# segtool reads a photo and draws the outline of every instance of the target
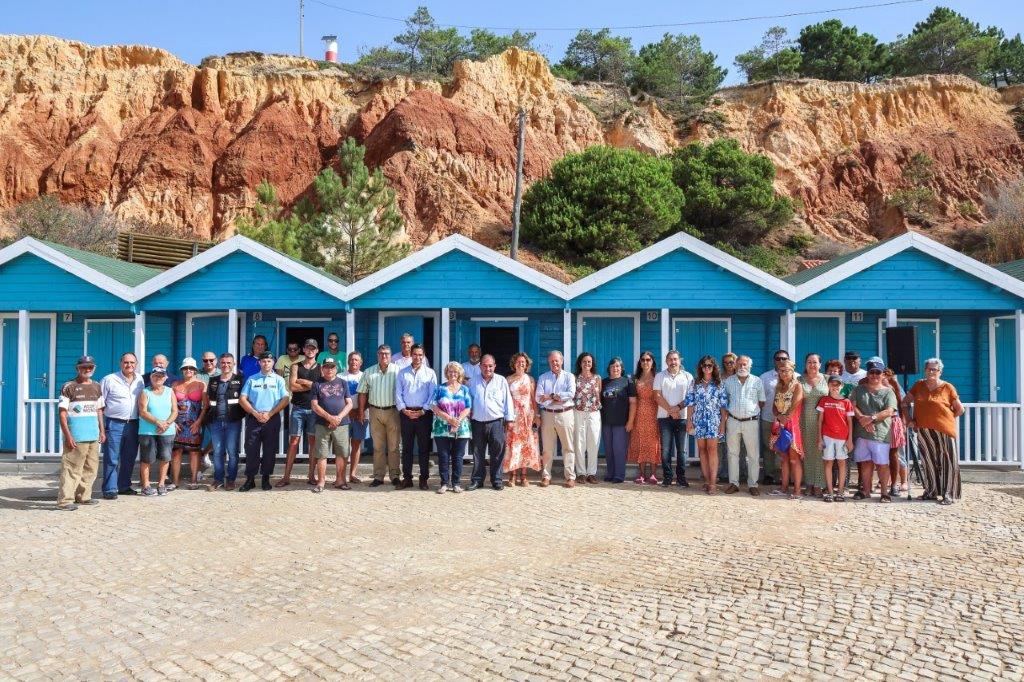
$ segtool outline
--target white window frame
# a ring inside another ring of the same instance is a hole
[[[631,318],[633,321],[633,360],[637,358],[640,352],[640,327],[641,313],[638,311],[634,312],[628,311],[576,311],[577,318],[576,323],[577,330],[576,331],[576,354],[577,356],[585,350],[583,346],[583,340],[584,322],[587,317],[598,318]],[[568,365],[569,359],[565,359]]]
[[[727,326],[727,352],[732,352],[732,317],[672,317],[671,320],[672,327],[671,334],[672,343],[670,348],[678,351],[678,344],[676,334],[676,322],[725,322]]]
[[[935,357],[941,357],[941,323],[940,318],[913,318],[897,317],[896,323],[898,327],[900,322],[934,322],[936,330],[936,340]],[[876,354],[881,358],[881,351],[883,343],[886,318],[878,318],[878,332]],[[927,358],[919,358],[922,367]]]
[[[846,351],[846,332],[845,328],[846,320],[846,312],[810,311],[803,312],[795,311],[795,318],[834,318],[838,319],[838,333],[839,359],[841,360]],[[784,326],[785,320],[785,314],[780,317],[780,329]],[[823,363],[829,359],[824,357]],[[794,339],[796,334],[796,329],[794,329]],[[795,357],[793,362],[799,362]],[[795,346],[792,354],[795,354]]]
[[[432,368],[441,368],[441,347],[442,343],[441,310],[436,310],[378,311],[378,345],[385,344],[385,322],[387,317],[410,316],[429,317],[433,319],[435,327],[434,357],[430,358]],[[400,349],[392,349],[393,358],[396,352],[400,353]],[[417,341],[422,342],[422,338]]]
[[[229,311],[218,312],[212,311],[210,312],[187,312],[185,318],[186,329],[185,330],[185,357],[194,357],[192,345],[192,321],[197,318],[201,318],[223,316],[227,326]],[[247,316],[245,312],[239,311],[237,313],[240,344],[246,340],[246,330],[247,332],[246,320]],[[241,356],[250,351],[239,345],[238,354]],[[235,363],[240,362],[240,357],[235,357]],[[218,355],[226,350],[224,351],[219,351]]]
[[[997,402],[997,386],[996,365],[997,361],[996,348],[996,321],[1009,321],[1012,325],[1017,318],[1013,315],[1007,315],[1005,316],[995,316],[989,317],[988,324],[989,364],[989,400],[992,402]],[[1024,362],[1024,358],[1018,358],[1018,363]],[[1019,395],[1017,403],[1024,402]]]

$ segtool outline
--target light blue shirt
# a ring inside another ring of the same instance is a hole
[[[537,383],[537,403],[544,409],[553,409],[557,410],[573,406],[576,390],[576,380],[574,375],[563,368],[557,376],[551,371],[542,374]],[[542,400],[541,397],[549,394],[558,395],[563,399],[559,404],[547,399]]]
[[[270,412],[284,398],[289,397],[285,381],[281,376],[272,371],[268,374],[258,373],[246,379],[241,394],[247,397],[253,409],[258,412]]]
[[[762,380],[757,376],[749,375],[743,384],[735,374],[726,379],[723,383],[723,387],[728,397],[728,412],[733,416],[740,419],[745,419],[756,416],[761,410],[760,403],[766,402],[766,396]]]
[[[421,408],[426,409],[432,403],[437,385],[437,378],[435,372],[423,363],[417,371],[410,365],[400,370],[396,379],[395,388],[395,404],[399,411],[410,408]]]
[[[472,402],[471,415],[471,420],[484,422],[502,419],[507,422],[514,421],[515,417],[514,405],[509,387],[506,378],[495,373],[489,381],[485,381],[481,376],[470,381],[469,388]]]

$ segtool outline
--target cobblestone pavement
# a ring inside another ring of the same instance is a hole
[[[680,678],[884,679],[1024,679],[1024,486],[965,485],[965,502],[948,508],[921,502],[824,504],[820,501],[698,493],[630,484],[475,491],[458,495],[359,487],[313,495],[304,484],[270,492],[176,491],[163,498],[126,497],[69,513],[54,513],[55,478],[48,476],[0,476],[0,678],[267,679],[285,677],[428,679],[475,677],[586,679]]]

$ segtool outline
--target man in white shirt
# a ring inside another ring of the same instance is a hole
[[[489,457],[491,486],[498,491],[503,489],[502,467],[505,451],[505,427],[515,421],[514,405],[506,378],[495,373],[496,361],[492,355],[484,355],[480,363],[481,375],[471,381],[468,387],[472,402],[470,417],[472,432],[473,467],[469,491],[475,490],[483,486]]]
[[[104,426],[107,441],[103,444],[103,498],[109,500],[117,499],[118,495],[137,495],[136,491],[131,487],[132,476],[138,454],[138,397],[143,389],[143,379],[136,373],[137,361],[135,353],[123,353],[120,359],[120,370],[104,377],[101,383],[101,391],[104,408]]]
[[[846,352],[844,356],[844,361],[845,371],[840,375],[845,389],[844,396],[849,394],[867,374],[866,370],[861,368],[861,358],[858,352],[850,350]]]
[[[753,496],[759,496],[758,480],[759,438],[758,418],[765,406],[765,392],[760,378],[751,375],[752,359],[747,356],[739,356],[736,361],[736,372],[725,380],[723,386],[728,396],[728,407],[721,410],[721,417],[726,423],[726,436],[728,456],[729,485],[724,492],[730,495],[739,491],[740,460],[741,439],[745,449],[747,458],[748,491]]]
[[[436,374],[424,363],[424,351],[422,345],[414,344],[411,349],[411,364],[399,371],[396,381],[395,401],[400,417],[402,451],[401,455],[403,480],[399,487],[403,489],[412,488],[413,451],[416,447],[419,465],[419,489],[428,490],[429,462],[433,413],[430,407],[433,401],[437,382]]]
[[[406,332],[402,334],[400,341],[400,353],[392,357],[392,362],[399,371],[409,366],[412,362],[412,348],[416,343],[414,338],[411,333]]]
[[[686,457],[686,422],[683,404],[687,393],[693,382],[693,376],[682,368],[682,359],[677,350],[670,350],[665,357],[666,369],[656,374],[653,385],[658,408],[657,414],[661,443],[661,451],[663,471],[662,486],[671,486],[673,482],[673,455],[676,455],[675,478],[677,485],[688,488],[688,482],[685,475]]]
[[[467,351],[468,361],[462,363],[464,375],[464,383],[468,385],[474,378],[479,378],[481,375],[480,362],[481,364],[481,347],[474,343],[469,345]]]
[[[765,396],[765,407],[761,410],[760,427],[760,443],[764,459],[763,469],[765,474],[764,483],[771,484],[779,482],[781,475],[781,465],[778,454],[772,451],[770,443],[772,425],[774,421],[773,404],[778,380],[778,370],[781,365],[790,359],[790,355],[785,349],[779,349],[773,355],[774,368],[764,373],[760,376]],[[794,371],[794,378],[799,378],[800,374]]]
[[[573,408],[576,389],[575,375],[563,369],[563,356],[558,350],[549,352],[548,359],[550,370],[540,376],[537,384],[536,399],[541,411],[543,459],[542,487],[549,486],[551,478],[551,467],[555,453],[556,441],[561,443],[566,488],[575,488],[575,459],[574,440],[575,420]]]

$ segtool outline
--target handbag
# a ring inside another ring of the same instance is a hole
[[[772,429],[772,436],[770,443],[772,449],[781,454],[787,454],[792,446],[793,440],[793,435],[792,431],[785,427],[781,427],[776,423]]]

